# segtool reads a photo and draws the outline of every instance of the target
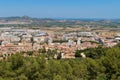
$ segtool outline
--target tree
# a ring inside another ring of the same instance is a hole
[[[24,62],[23,56],[19,53],[16,53],[16,54],[9,58],[10,63],[11,61],[11,66],[12,70],[15,70],[23,66]]]
[[[32,51],[27,51],[27,55],[32,56],[34,52]]]
[[[61,76],[59,75],[55,75],[53,79],[54,80],[63,80]]]

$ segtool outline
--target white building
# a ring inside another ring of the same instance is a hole
[[[120,34],[117,34],[115,37],[116,42],[117,41],[120,41]]]

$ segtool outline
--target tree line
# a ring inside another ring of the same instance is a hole
[[[74,59],[54,59],[52,58],[46,59],[46,56],[43,54],[32,57],[28,57],[28,56],[25,57],[21,54],[23,53],[18,53],[9,57],[6,60],[0,61],[0,80],[120,80],[120,44],[117,45],[111,48],[105,48],[101,47],[88,49],[84,50],[76,50],[76,58]],[[87,57],[86,58],[82,58],[81,56],[78,55],[82,52],[84,52]],[[34,52],[29,52],[29,55],[34,54]],[[46,52],[41,50],[40,50],[40,52]],[[52,51],[48,54],[50,55],[52,52]]]

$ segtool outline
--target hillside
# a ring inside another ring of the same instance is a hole
[[[12,26],[17,27],[15,26],[20,27],[34,27],[32,26],[37,27],[41,27],[39,26],[48,27],[82,27],[88,25],[91,27],[103,27],[101,28],[105,27],[114,28],[120,27],[119,24],[120,26],[120,19],[81,19],[77,18],[79,19],[70,18],[66,19],[64,18],[58,19],[60,18],[51,19],[53,18],[32,18],[27,16],[23,16],[21,17],[0,17],[0,25],[1,27],[6,26],[10,27]]]
[[[30,57],[24,57],[23,58],[22,53],[20,53],[13,55],[6,60],[0,61],[0,80],[120,80],[120,44],[118,44],[118,45],[112,48],[104,48],[100,47],[96,49],[93,49],[87,50],[87,54],[89,54],[90,55],[86,57],[88,58],[84,58],[68,59],[62,60],[59,58],[58,60],[52,59],[50,59],[46,60],[44,53],[42,55],[38,55],[33,57],[29,56]]]

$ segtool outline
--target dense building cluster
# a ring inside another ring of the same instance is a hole
[[[113,38],[106,37],[102,37],[100,33],[93,32],[87,31],[89,32],[75,32],[65,33],[61,35],[52,34],[50,33],[44,32],[40,30],[26,29],[19,29],[5,28],[1,28],[0,31],[0,54],[2,55],[6,54],[6,55],[10,54],[9,55],[13,54],[17,52],[20,52],[25,51],[23,52],[31,51],[35,51],[44,47],[45,47],[46,50],[51,49],[51,50],[56,49],[62,53],[62,58],[74,58],[75,56],[75,51],[78,50],[85,50],[83,49],[98,47],[99,45],[103,45],[105,47],[111,47],[117,44],[117,42],[119,42],[120,38],[119,40],[120,36],[119,35],[113,36]]]

